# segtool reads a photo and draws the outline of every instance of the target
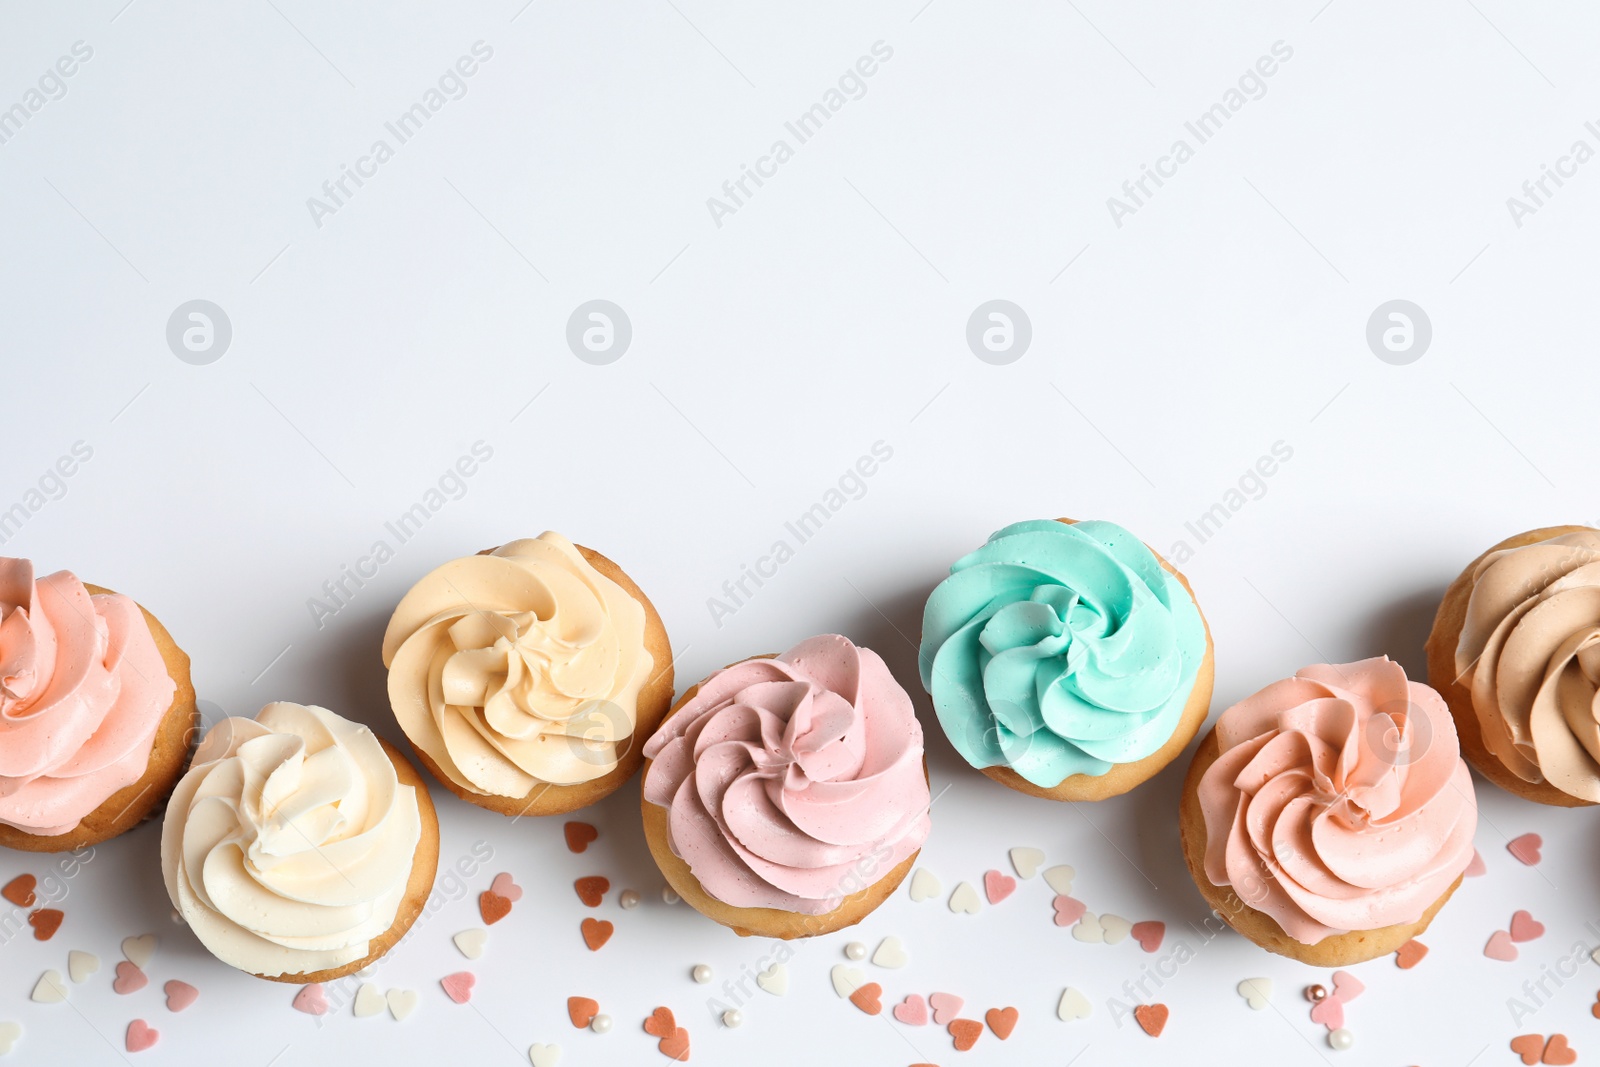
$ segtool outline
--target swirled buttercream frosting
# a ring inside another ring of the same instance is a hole
[[[343,966],[369,956],[369,942],[393,927],[405,894],[422,828],[415,787],[400,784],[394,766],[371,730],[319,707],[279,702],[267,705],[255,719],[227,718],[208,731],[168,804],[161,843],[162,868],[171,902],[202,943],[221,961],[262,977],[305,973]]]
[[[835,634],[809,638],[777,657],[749,659],[715,672],[669,717],[644,748],[650,762],[644,781],[644,800],[668,810],[668,843],[709,895],[731,906],[773,908],[817,916],[833,910],[849,895],[882,878],[919,849],[928,834],[930,797],[923,764],[923,736],[909,697],[877,654]]]
[[[1032,784],[1051,789],[1075,773],[1094,776],[1150,756],[1171,738],[1184,712],[1208,647],[1204,624],[1192,596],[1143,543],[1126,530],[1110,522],[1037,520],[1015,523],[994,533],[982,547],[957,561],[926,603],[919,660],[921,680],[932,698],[939,721],[957,751],[975,768],[1007,766]]]
[[[642,605],[614,581],[597,571],[572,542],[548,531],[536,539],[517,539],[488,553],[456,559],[427,574],[403,597],[390,622],[382,645],[392,709],[408,738],[455,784],[477,794],[522,797],[540,783],[568,785],[599,779],[617,765],[619,747],[630,743],[637,721],[639,692],[652,675],[653,659],[645,644],[646,613]]]
[[[91,594],[73,573],[62,571],[36,579],[31,560],[0,557],[0,823],[40,836],[64,835],[119,790],[136,783],[145,774],[156,735],[177,691],[139,606],[121,594]]]
[[[1340,665],[1309,666],[1225,710],[1215,729],[1220,754],[1203,775],[1197,789],[1206,829],[1205,874],[1214,885],[1231,887],[1243,903],[1272,917],[1289,937],[1308,945],[1330,936],[1415,922],[1449,889],[1471,860],[1477,812],[1472,783],[1447,706],[1434,689],[1407,679],[1402,667],[1384,657]]]

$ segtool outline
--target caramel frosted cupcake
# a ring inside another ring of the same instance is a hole
[[[1213,681],[1212,638],[1185,578],[1128,531],[1110,522],[1059,520],[1021,521],[995,532],[982,547],[956,562],[926,603],[920,654],[921,682],[932,698],[940,724],[959,754],[990,777],[1029,795],[1058,800],[1096,800],[1124,793],[1157,773],[1181,752],[1198,731],[1208,713]]]
[[[161,844],[162,870],[172,904],[205,947],[223,962],[259,977],[300,984],[332,980],[368,966],[392,948],[421,913],[433,883],[439,848],[438,824],[423,779],[399,753],[364,727],[320,707],[279,702],[267,705],[255,719],[227,718],[208,731],[167,807]]]
[[[1446,706],[1434,689],[1407,679],[1403,668],[1384,657],[1346,664],[1309,666],[1227,709],[1200,747],[1186,779],[1179,818],[1187,867],[1207,901],[1228,924],[1263,948],[1315,966],[1343,966],[1393,952],[1424,930],[1458,884],[1472,857],[1477,814],[1473,785]]]
[[[188,659],[157,620],[128,597],[84,583],[67,570],[37,578],[30,560],[0,557],[0,845],[31,851],[64,851],[101,843],[135,826],[159,807],[181,774],[198,720]]]
[[[825,933],[856,923],[880,904],[905,877],[929,831],[929,797],[921,731],[909,697],[877,654],[835,634],[809,638],[779,656],[751,658],[720,670],[684,694],[665,723],[645,746],[643,813],[647,843],[669,884],[693,907],[739,933],[787,939]]]
[[[382,649],[394,715],[426,767],[455,794],[479,806],[511,816],[565,813],[598,801],[630,778],[643,761],[641,746],[670,707],[673,685],[672,656],[662,620],[639,587],[615,564],[598,553],[548,531],[536,539],[516,540],[489,552],[454,560],[425,575],[402,599],[389,623]]]
[[[1448,702],[1461,737],[1464,755],[1485,777],[1513,793],[1545,804],[1572,806],[1600,803],[1600,530],[1577,525],[1532,530],[1500,542],[1471,563],[1449,588],[1441,604],[1427,646],[1430,680]]]

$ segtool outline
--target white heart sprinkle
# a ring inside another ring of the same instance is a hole
[[[11,1022],[0,1022],[0,1055],[5,1055],[10,1053],[22,1035],[23,1031],[19,1023]]]
[[[1076,940],[1087,943],[1102,943],[1105,938],[1105,933],[1099,918],[1093,913],[1085,912],[1073,929],[1073,935]]]
[[[73,983],[82,983],[86,978],[100,970],[101,962],[98,957],[93,954],[79,950],[70,950],[68,956],[68,973]]]
[[[1112,914],[1105,914],[1100,917],[1104,943],[1109,945],[1118,943],[1127,938],[1131,932],[1132,922],[1122,917]]]
[[[397,1021],[402,1021],[414,1011],[419,1001],[419,995],[416,991],[403,989],[389,989],[386,998],[387,1007],[392,1017]]]
[[[158,940],[154,934],[147,934],[142,936],[125,938],[120,945],[125,957],[141,969],[145,969],[152,957],[157,946]]]
[[[355,1016],[359,1018],[368,1017],[378,1014],[384,1009],[386,1001],[383,995],[374,984],[367,982],[360,986],[354,999],[353,1010]]]
[[[781,963],[774,963],[766,969],[757,973],[756,980],[758,986],[771,995],[782,996],[786,994],[788,987],[788,972],[786,966]]]
[[[871,957],[871,962],[878,966],[891,969],[903,967],[909,962],[909,957],[899,938],[891,935],[884,938]]]
[[[840,964],[834,966],[830,972],[830,978],[835,992],[841,998],[846,998],[858,988],[865,983],[865,976],[861,970]]]
[[[918,902],[936,897],[942,892],[942,886],[937,877],[925,868],[917,868],[912,877],[910,887],[910,894],[913,901]]]
[[[460,952],[468,959],[477,959],[482,956],[488,939],[488,930],[480,928],[475,928],[462,931],[453,936],[453,942]]]
[[[1075,876],[1075,869],[1069,865],[1057,865],[1047,869],[1042,873],[1045,881],[1056,895],[1070,896]]]
[[[1024,879],[1031,879],[1045,859],[1045,855],[1042,850],[1030,847],[1015,847],[1009,850],[1009,858],[1014,869],[1019,876]]]
[[[1254,1010],[1262,1010],[1267,1006],[1271,998],[1273,990],[1273,984],[1271,978],[1250,978],[1242,981],[1236,986],[1237,991],[1246,1001],[1249,1007]]]
[[[528,1054],[532,1067],[556,1067],[562,1052],[560,1045],[552,1044],[535,1043],[528,1049]]]
[[[1089,1017],[1092,1010],[1091,1003],[1084,994],[1074,988],[1068,987],[1063,992],[1058,1004],[1057,1014],[1059,1019],[1068,1022]]]
[[[53,969],[45,971],[36,984],[31,995],[32,1000],[39,1003],[60,1003],[67,999],[67,989],[59,972]]]
[[[980,908],[980,899],[976,889],[969,883],[964,881],[958,884],[949,899],[949,908],[953,913],[977,914]]]

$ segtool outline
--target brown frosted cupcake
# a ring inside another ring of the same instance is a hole
[[[101,843],[130,829],[159,808],[182,772],[198,722],[188,659],[157,620],[128,597],[82,582],[67,570],[36,578],[30,560],[0,557],[0,846],[39,852],[66,851]]]
[[[396,944],[422,912],[433,883],[439,851],[438,821],[424,781],[403,756],[364,727],[320,707],[278,702],[266,706],[255,719],[228,718],[211,729],[199,745],[192,766],[174,791],[164,819],[161,852],[163,874],[173,906],[204,946],[225,963],[262,978],[300,984],[329,981],[367,967]]]
[[[750,658],[720,670],[687,691],[645,747],[643,814],[647,845],[670,885],[688,904],[739,934],[787,939],[822,934],[855,924],[883,902],[908,873],[930,828],[922,733],[909,697],[877,654],[835,634],[809,638],[781,655]]]
[[[599,801],[631,777],[643,761],[641,746],[670,707],[673,687],[672,656],[664,625],[649,599],[619,567],[600,554],[550,532],[446,563],[422,578],[399,603],[385,633],[383,652],[392,711],[425,767],[452,792],[474,804],[510,816],[566,813]]]
[[[1427,644],[1430,680],[1448,702],[1459,732],[1465,757],[1486,778],[1519,796],[1554,806],[1580,806],[1600,802],[1600,530],[1577,525],[1530,530],[1500,542],[1475,559],[1447,589]]]
[[[1424,930],[1458,885],[1472,857],[1477,812],[1472,783],[1445,703],[1431,688],[1408,680],[1400,666],[1384,657],[1346,664],[1310,666],[1227,709],[1199,748],[1186,779],[1180,807],[1181,842],[1187,865],[1204,898],[1227,924],[1267,950],[1319,967],[1344,966],[1394,952]]]

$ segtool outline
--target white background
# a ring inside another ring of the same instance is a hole
[[[0,16],[0,109],[12,106],[79,40],[94,56],[0,150],[0,339],[6,393],[0,508],[11,507],[79,440],[94,456],[2,548],[135,595],[190,652],[201,699],[237,715],[278,697],[323,704],[391,736],[378,643],[390,609],[418,575],[450,557],[554,528],[619,560],[662,610],[684,686],[725,662],[833,630],[879,649],[912,690],[921,603],[950,562],[1010,520],[1061,515],[1115,519],[1166,553],[1178,542],[1217,643],[1217,710],[1307,663],[1389,653],[1413,670],[1441,588],[1487,544],[1531,526],[1600,520],[1593,449],[1596,163],[1516,225],[1505,203],[1599,118],[1592,8],[1476,0],[1189,5],[905,3],[752,5],[683,0],[385,5],[382,15],[291,0],[6,5]],[[1424,939],[1433,953],[1410,973],[1383,959],[1357,969],[1369,991],[1348,1010],[1355,1050],[1330,1052],[1299,991],[1328,977],[1225,935],[1156,991],[1173,1015],[1160,1040],[1113,1020],[1109,998],[1158,959],[1133,946],[1083,946],[1055,926],[1039,880],[973,918],[898,894],[858,930],[797,947],[786,999],[756,994],[736,1032],[714,1026],[692,964],[735,977],[768,952],[659,897],[630,786],[591,813],[603,837],[581,858],[564,850],[559,821],[510,824],[438,791],[446,865],[486,840],[495,860],[378,971],[378,984],[422,993],[410,1020],[306,1017],[289,1009],[293,989],[231,972],[168,919],[152,824],[106,846],[69,888],[61,933],[0,948],[0,1016],[27,1029],[10,1063],[117,1063],[127,1021],[144,1017],[163,1037],[133,1063],[381,1062],[523,1064],[530,1042],[560,1042],[567,1065],[662,1063],[639,1021],[664,1003],[691,1029],[695,1063],[1199,1063],[1203,1062],[1509,1064],[1514,1033],[1564,1031],[1585,1060],[1600,1053],[1591,963],[1532,1019],[1514,1024],[1506,1000],[1590,934],[1598,888],[1593,811],[1546,811],[1483,786],[1478,844],[1490,873],[1467,882]],[[950,889],[1031,844],[1080,870],[1075,893],[1093,910],[1168,922],[1167,953],[1206,913],[1179,859],[1174,811],[1185,758],[1136,794],[1087,809],[1023,799],[969,770],[933,735],[934,831],[921,859]],[[1022,1012],[1014,1037],[957,1055],[943,1031],[864,1017],[827,987],[845,941],[902,936],[912,964],[873,974],[889,1002],[937,989]],[[734,617],[715,625],[707,604],[880,439],[894,456]],[[323,628],[307,605],[480,439],[494,456]],[[320,228],[306,205],[480,39],[494,56]],[[881,40],[894,53],[829,122],[719,227],[705,204]],[[1294,55],[1120,228],[1106,204],[1280,40]],[[1409,366],[1380,362],[1364,341],[1368,315],[1396,297],[1417,302],[1433,321],[1433,345]],[[564,341],[568,315],[595,297],[625,308],[633,344],[609,367],[580,362]],[[1018,362],[989,366],[967,349],[967,317],[993,297],[1025,308],[1034,340]],[[180,362],[164,338],[172,310],[197,297],[226,309],[234,339],[210,366]],[[528,890],[475,965],[449,944],[500,869]],[[1204,545],[1184,530],[1280,440],[1294,456]],[[72,947],[98,952],[106,967],[60,1006],[29,1003],[33,981]],[[109,975],[123,935],[160,933],[149,989],[116,997]],[[572,879],[607,874],[613,942],[586,952]],[[1520,907],[1550,927],[1514,964],[1485,960],[1481,946]],[[606,1037],[571,1029],[563,1005],[571,994],[593,995],[617,1023]],[[1233,986],[1256,975],[1278,983],[1273,1011],[1247,1011]],[[467,966],[480,978],[470,1007],[446,1001],[437,978]],[[1503,843],[1530,829],[1547,838],[1541,866],[1517,865]],[[1053,1007],[1068,983],[1095,1002],[1089,1021],[1059,1023]],[[178,976],[202,991],[181,1016],[164,1009],[158,986]],[[7,853],[0,879],[46,863]],[[616,907],[622,887],[646,893],[640,910]]]

